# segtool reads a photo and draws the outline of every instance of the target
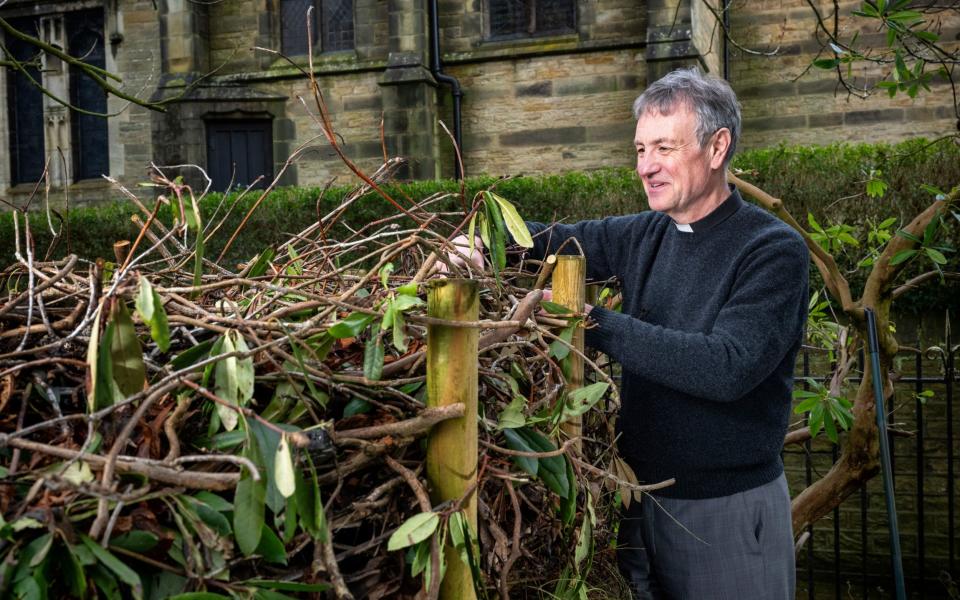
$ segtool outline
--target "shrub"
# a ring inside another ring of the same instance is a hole
[[[924,184],[946,189],[960,182],[960,148],[950,143],[931,144],[923,139],[896,144],[838,144],[827,146],[782,146],[743,152],[734,159],[733,166],[744,171],[743,177],[773,195],[782,198],[796,218],[804,223],[810,211],[824,227],[841,222],[860,231],[892,215],[907,221],[932,200]],[[467,202],[479,191],[495,185],[499,194],[515,202],[524,218],[541,221],[562,220],[568,221],[634,212],[646,208],[641,184],[631,169],[605,169],[594,171],[498,180],[487,175],[466,180]],[[247,260],[266,247],[286,239],[338,205],[351,188],[335,187],[322,192],[322,188],[282,188],[271,192],[251,218],[226,258],[231,261]],[[137,232],[129,217],[137,211],[130,204],[114,203],[71,210],[67,216],[70,235],[58,244],[54,258],[72,251],[83,257],[111,257],[114,240],[133,239]],[[405,196],[418,200],[439,192],[452,193],[433,210],[457,210],[461,205],[456,181],[442,180],[387,185],[385,189],[402,204]],[[947,283],[935,281],[900,301],[900,311],[916,313],[936,307],[960,305]],[[396,212],[374,192],[356,201],[342,219],[354,228]],[[252,194],[240,200],[222,230],[206,250],[215,257],[258,195]],[[13,226],[10,212],[0,214],[0,265],[13,260]],[[33,214],[32,229],[41,255],[52,240],[43,215]],[[230,206],[237,195],[209,194],[201,205],[207,223],[219,205]],[[863,249],[854,249],[839,258],[841,268],[852,273]],[[870,179],[886,182],[886,191],[878,197],[867,197],[865,190]],[[862,273],[850,277],[855,290],[864,282]],[[947,243],[955,248],[958,236],[955,226]]]

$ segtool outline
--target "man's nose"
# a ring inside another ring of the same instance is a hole
[[[642,156],[638,155],[637,162],[637,172],[642,177],[651,175],[657,172],[659,166],[652,153],[646,156]]]

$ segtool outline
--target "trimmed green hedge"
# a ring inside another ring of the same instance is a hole
[[[920,139],[893,145],[834,145],[822,147],[785,146],[747,151],[735,157],[734,167],[746,171],[744,177],[776,197],[782,198],[791,212],[803,223],[809,210],[824,227],[841,222],[859,229],[893,215],[908,220],[931,201],[931,194],[920,187],[925,183],[945,190],[960,183],[960,148],[951,143],[930,144]],[[542,221],[561,219],[568,221],[639,211],[646,208],[641,183],[630,169],[612,169],[498,181],[487,176],[467,180],[467,199],[495,184],[499,194],[515,202],[524,218]],[[286,188],[273,191],[256,212],[227,257],[232,261],[243,260],[305,228],[317,218],[320,188]],[[116,203],[69,211],[70,241],[63,240],[53,254],[57,258],[71,251],[83,257],[112,257],[112,242],[121,239],[133,239],[137,231],[128,218],[136,212],[130,204]],[[954,284],[934,282],[899,303],[901,311],[916,313],[936,307],[960,305]],[[369,194],[353,204],[343,220],[357,227],[396,212],[377,194]],[[419,200],[437,192],[456,192],[460,187],[453,181],[420,181],[386,187],[393,197],[404,203],[403,194]],[[207,250],[207,255],[216,255],[257,196],[253,195],[239,202],[227,224]],[[0,266],[13,260],[13,226],[10,212],[0,214]],[[40,255],[46,251],[51,238],[43,216],[35,213],[32,228]],[[350,189],[341,186],[324,192],[319,213],[325,214],[341,202]],[[876,199],[865,196],[866,180],[878,176],[889,185],[884,195]],[[221,194],[210,194],[202,204],[207,220],[223,198]],[[457,210],[461,203],[457,197],[451,197],[435,206],[435,210]],[[839,260],[843,269],[852,271],[860,254],[858,250]],[[960,237],[954,220],[947,243],[955,248]],[[951,270],[957,270],[957,254],[948,254]],[[855,289],[863,282],[857,273],[851,277]]]

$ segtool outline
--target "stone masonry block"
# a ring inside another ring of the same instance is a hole
[[[348,96],[343,99],[344,109],[348,111],[359,110],[381,110],[383,106],[383,97],[379,94],[355,96]]]
[[[754,119],[744,119],[743,128],[746,131],[766,131],[803,128],[807,126],[806,117],[802,115],[790,116],[773,117]]]
[[[850,125],[856,125],[873,123],[891,121],[902,121],[904,114],[903,109],[880,109],[876,110],[855,111],[846,113],[845,118],[845,124]]]
[[[843,124],[843,113],[828,113],[826,114],[811,114],[808,116],[809,122],[809,126],[812,128],[828,127],[839,126]]]
[[[593,94],[616,91],[617,87],[617,80],[616,76],[593,76],[591,77],[580,77],[557,80],[554,94],[560,96]]]
[[[551,81],[542,81],[531,84],[527,84],[517,85],[515,88],[515,94],[517,97],[532,96],[543,96],[548,97],[553,95],[553,86]]]
[[[499,135],[499,143],[504,146],[533,146],[556,145],[566,145],[586,142],[586,132],[584,127],[559,127],[557,128],[549,128],[517,131]]]

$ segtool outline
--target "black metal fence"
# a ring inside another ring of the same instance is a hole
[[[959,346],[952,339],[948,314],[941,332],[917,341],[915,348],[903,347],[896,357],[896,369],[900,374],[890,406],[889,424],[897,507],[908,596],[912,598],[960,598],[960,573],[957,569],[958,532],[956,508],[958,499],[957,462],[960,450],[954,401],[958,378],[956,363]],[[830,514],[809,529],[811,535],[797,559],[797,599],[874,599],[894,597],[888,528],[881,477],[877,476]],[[793,496],[827,471],[838,456],[838,449],[822,435],[812,442],[784,450],[784,463]],[[830,367],[826,358],[812,351],[802,353],[798,370],[798,386],[806,385],[805,377],[824,380]],[[857,375],[863,372],[861,357]]]

